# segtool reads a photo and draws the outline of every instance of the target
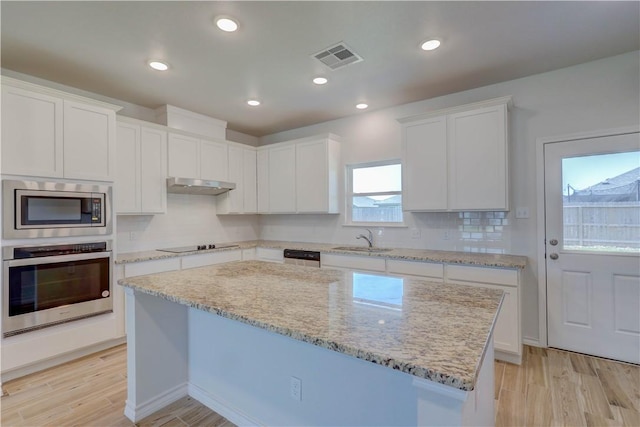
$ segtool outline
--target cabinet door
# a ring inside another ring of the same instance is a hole
[[[295,174],[296,164],[295,145],[287,145],[269,149],[269,211],[273,213],[294,213],[296,208],[295,203],[296,191]]]
[[[412,124],[408,124],[403,127],[403,210],[408,211],[447,210],[447,117],[442,116]]]
[[[200,149],[200,178],[206,180],[229,181],[234,182],[229,178],[228,165],[228,148],[226,143],[221,143],[201,140]]]
[[[168,177],[192,178],[196,179],[200,177],[200,170],[199,151],[200,143],[199,139],[176,134],[169,134],[168,139]]]
[[[1,109],[2,173],[9,174],[49,177],[63,177],[63,101],[57,98],[21,89],[3,86],[2,90]]]
[[[494,333],[494,341],[495,349],[515,353],[520,353],[519,325],[518,316],[518,289],[510,287],[488,286],[497,289],[504,290],[504,298],[500,313],[496,322]]]
[[[117,165],[116,178],[114,184],[114,194],[116,213],[135,213],[140,212],[140,126],[123,123],[117,123]]]
[[[296,211],[302,213],[317,213],[328,212],[328,161],[327,140],[321,140],[296,144]]]
[[[243,177],[242,182],[244,202],[243,203],[244,207],[243,208],[244,213],[257,213],[257,165],[256,152],[255,150],[243,149]]]
[[[115,126],[115,115],[114,111],[100,107],[64,100],[64,115],[63,119],[64,125],[64,178],[71,178],[104,181],[113,181],[115,174],[116,145]]]
[[[499,105],[450,115],[448,124],[449,136],[449,157],[450,161],[449,182],[449,206],[451,210],[463,210],[467,209],[484,210],[508,210],[507,181],[508,177],[507,173],[506,118],[506,105]]]
[[[236,184],[236,189],[232,190],[228,192],[228,209],[229,213],[243,213],[243,204],[244,198],[243,193],[244,189],[243,176],[243,157],[242,148],[233,146],[229,147],[228,154],[229,181]]]
[[[162,130],[142,127],[141,129],[140,156],[140,198],[141,202],[140,211],[144,213],[166,213],[166,172],[167,168],[166,164],[167,140],[166,132]]]
[[[269,213],[269,151],[265,149],[266,150],[257,150],[257,209],[258,213]]]

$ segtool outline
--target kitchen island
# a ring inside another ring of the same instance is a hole
[[[135,421],[188,394],[239,425],[485,425],[493,423],[493,356],[492,331],[502,299],[501,291],[388,276],[250,261],[244,261],[120,280],[127,293],[128,372],[129,390],[125,415]]]

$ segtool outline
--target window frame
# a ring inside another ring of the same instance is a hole
[[[378,228],[387,227],[407,227],[405,223],[405,214],[402,209],[402,222],[375,222],[353,221],[353,197],[356,196],[366,197],[371,196],[393,196],[398,195],[402,196],[403,185],[402,180],[403,174],[402,170],[403,166],[401,160],[396,158],[387,160],[348,164],[346,165],[345,170],[346,175],[345,180],[345,221],[344,226],[367,227],[374,227]],[[365,193],[353,193],[353,170],[357,169],[384,166],[390,165],[399,165],[401,169],[401,180],[400,191],[373,192]]]

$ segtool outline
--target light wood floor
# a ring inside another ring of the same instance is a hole
[[[524,363],[520,366],[496,362],[496,391],[496,426],[640,426],[640,367],[556,350],[525,347]],[[134,426],[123,414],[126,395],[126,347],[120,346],[66,364],[2,384],[5,395],[0,399],[1,425],[5,427],[20,426]],[[139,426],[209,426],[233,427],[233,424],[188,396],[172,404],[138,423]]]

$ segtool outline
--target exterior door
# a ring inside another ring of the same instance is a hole
[[[548,345],[553,347],[640,364],[640,135],[636,132],[609,136],[544,144],[545,178],[545,197]]]

